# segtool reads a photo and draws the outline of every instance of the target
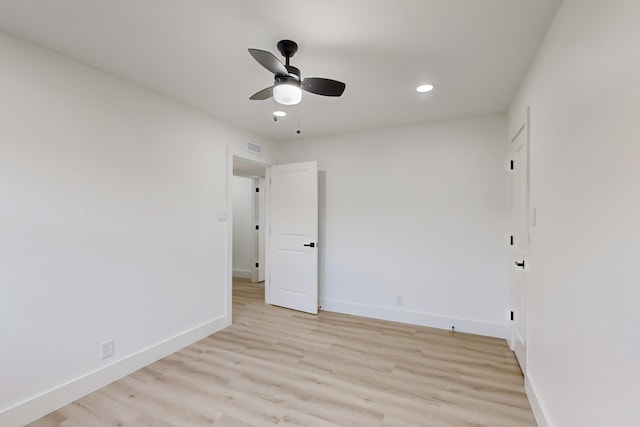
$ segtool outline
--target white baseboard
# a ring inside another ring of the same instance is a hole
[[[546,414],[536,392],[536,390],[529,377],[525,374],[525,390],[537,423],[539,427],[550,427]]]
[[[236,278],[251,279],[252,275],[251,271],[246,270],[234,269],[232,273],[233,275],[232,277]]]
[[[380,307],[333,300],[322,300],[320,304],[322,310],[340,313],[398,322],[435,328],[449,330],[454,326],[456,331],[505,339],[507,336],[507,324],[502,324],[492,323],[459,318],[448,317],[426,313],[394,309],[386,307]]]
[[[140,351],[105,367],[68,382],[8,409],[0,412],[0,425],[6,427],[19,427],[36,420],[49,413],[117,380],[212,334],[230,325],[231,317],[226,315],[191,329],[183,333]]]

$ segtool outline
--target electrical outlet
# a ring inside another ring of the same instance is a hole
[[[395,301],[396,305],[402,306],[404,303],[403,296],[396,296]]]
[[[102,359],[106,359],[112,356],[114,351],[114,343],[112,339],[102,343],[100,346],[100,350]]]

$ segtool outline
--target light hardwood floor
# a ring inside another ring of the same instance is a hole
[[[33,427],[56,426],[181,426],[385,426],[494,426],[511,427],[536,425],[523,388],[523,378],[514,357],[503,340],[325,312],[315,316],[265,305],[262,285],[237,280],[234,284],[233,325],[50,414],[29,425]]]

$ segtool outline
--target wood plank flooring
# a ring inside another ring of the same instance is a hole
[[[232,326],[146,367],[32,423],[29,427],[122,426],[179,427],[190,426],[297,426],[326,427],[333,426],[430,427],[483,426],[501,427],[536,426],[535,420],[523,389],[523,377],[514,357],[503,340],[325,312],[315,316],[265,305],[263,286],[236,279],[234,285]]]

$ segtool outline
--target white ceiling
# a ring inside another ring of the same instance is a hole
[[[508,108],[561,0],[109,0],[0,0],[0,28],[4,31],[178,100],[273,140],[295,139],[299,117],[303,137],[358,130],[394,126],[504,111]],[[279,57],[276,42],[284,37],[299,43],[299,51],[290,61],[308,77],[326,77],[346,82],[347,89],[341,98],[331,98],[305,93],[301,106],[286,108],[290,115],[275,122],[272,117],[274,101],[249,101],[249,95],[273,83],[272,75],[248,54],[247,47],[269,50]],[[433,83],[436,88],[432,93],[418,94],[414,88],[420,83]]]

